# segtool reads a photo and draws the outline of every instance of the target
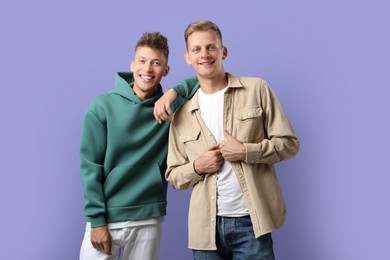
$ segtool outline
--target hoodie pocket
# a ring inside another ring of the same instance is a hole
[[[119,166],[113,169],[108,176],[104,184],[104,191],[106,198],[107,207],[128,207],[153,203],[163,201],[165,201],[166,191],[166,183],[162,176],[161,169],[157,163],[131,166]]]

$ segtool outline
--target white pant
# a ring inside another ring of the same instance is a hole
[[[86,229],[80,252],[80,260],[116,260],[120,259],[125,260],[157,260],[159,256],[161,235],[162,233],[161,223],[158,224],[138,226],[109,230],[112,238],[112,255],[108,255],[94,248],[90,240],[90,229]],[[120,258],[121,254],[123,258]]]

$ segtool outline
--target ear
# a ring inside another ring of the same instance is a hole
[[[222,60],[225,60],[228,54],[228,50],[226,46],[224,46],[223,49],[223,53]]]
[[[191,65],[191,63],[188,52],[186,51],[184,55],[184,58],[187,63],[187,64]]]
[[[167,65],[164,70],[163,77],[167,76],[170,70],[170,66]]]
[[[131,61],[130,64],[130,71],[133,72],[135,71],[133,69],[134,61]]]

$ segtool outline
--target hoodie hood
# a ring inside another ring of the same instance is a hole
[[[161,84],[158,84],[156,91],[154,96],[150,98],[143,101],[139,98],[133,90],[134,82],[134,77],[132,72],[118,72],[116,75],[115,80],[115,84],[114,88],[109,92],[118,94],[134,103],[139,104],[152,104],[159,98],[163,95],[163,92]]]

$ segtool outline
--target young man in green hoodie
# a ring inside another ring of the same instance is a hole
[[[164,178],[168,145],[169,122],[156,121],[154,116],[164,110],[154,111],[154,104],[164,94],[159,81],[169,73],[168,59],[169,49],[166,37],[157,32],[155,33],[144,33],[136,45],[134,59],[131,63],[131,72],[123,72],[117,73],[113,90],[94,99],[86,111],[84,117],[82,137],[80,148],[81,176],[85,203],[86,229],[80,252],[80,260],[117,259],[121,254],[123,259],[158,259],[161,235],[161,225],[166,212],[167,183]],[[181,82],[170,90],[174,99],[179,92],[179,96],[169,109],[175,110],[194,94],[197,88],[197,78]],[[170,99],[167,94],[164,99]]]

